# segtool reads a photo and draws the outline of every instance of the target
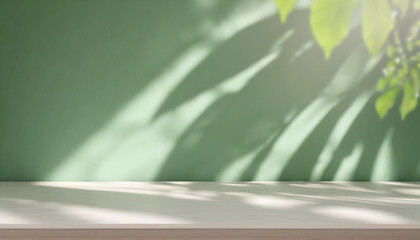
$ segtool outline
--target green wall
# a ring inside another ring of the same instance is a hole
[[[328,180],[420,180],[420,111],[416,111],[404,121],[400,120],[396,109],[383,120],[378,119],[374,109],[374,85],[381,73],[382,59],[371,59],[361,41],[360,29],[356,26],[344,43],[334,51],[330,60],[325,60],[321,50],[313,41],[308,22],[308,11],[303,0],[284,25],[280,24],[271,0],[38,0],[0,0],[0,181],[46,180]]]

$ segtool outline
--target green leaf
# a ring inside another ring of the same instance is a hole
[[[409,72],[409,68],[408,64],[406,60],[403,60],[402,63],[402,68],[400,70],[402,71],[398,73],[400,78],[404,78]]]
[[[413,48],[413,43],[410,41],[408,41],[406,45],[407,50],[409,53],[413,52],[414,46]]]
[[[311,7],[310,20],[311,28],[316,40],[323,50],[327,59],[331,56],[331,51],[341,43],[348,34],[350,21],[353,11],[356,5],[356,0],[314,0],[314,1]]]
[[[382,78],[378,81],[378,82],[376,87],[377,91],[381,91],[385,90],[388,82],[389,82],[389,78],[388,77],[384,77]]]
[[[397,77],[400,79],[404,79],[406,75],[406,70],[405,72],[404,68],[402,68],[398,70],[397,73]]]
[[[420,10],[420,1],[419,0],[415,0],[413,3],[413,7],[415,11],[416,11]]]
[[[396,65],[395,61],[392,60],[388,62],[386,67],[385,70],[386,76],[388,76],[393,75],[396,69],[396,67],[395,69]]]
[[[396,99],[399,93],[400,89],[401,88],[393,88],[391,89],[390,89],[381,96],[377,98],[375,108],[376,106],[376,110],[380,118],[383,119],[391,108],[393,107]]]
[[[366,45],[370,54],[375,57],[378,53],[387,40],[388,37],[395,25],[395,21],[392,16],[392,12],[390,6],[386,0],[362,0],[362,18],[363,38]],[[341,0],[336,2],[343,2]]]
[[[402,102],[400,106],[400,110],[401,118],[404,120],[406,118],[407,114],[414,110],[416,108],[417,104],[417,100],[415,92],[417,92],[416,91],[413,85],[410,81],[406,81],[404,84],[404,89]]]
[[[397,77],[399,76],[394,76],[391,80],[389,84],[390,87],[393,87],[400,83],[400,78]]]
[[[415,97],[418,98],[420,87],[420,80],[418,71],[414,68],[412,68],[410,72],[413,83],[413,85],[415,92]]]
[[[292,10],[295,4],[296,0],[274,0],[275,3],[279,12],[280,18],[282,23],[284,23]]]
[[[407,12],[408,8],[410,4],[410,0],[391,0],[392,4],[398,7],[400,12],[401,12],[401,17],[404,17]]]

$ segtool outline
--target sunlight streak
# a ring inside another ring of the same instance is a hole
[[[372,69],[376,62],[371,59],[360,47],[349,56],[335,75],[328,86],[324,90],[318,98],[316,99],[301,112],[279,137],[267,157],[258,170],[255,180],[277,180],[290,160],[305,140],[330,111],[340,102],[343,94],[350,90],[360,82],[367,73]]]
[[[337,122],[332,131],[312,171],[310,179],[314,181],[321,180],[323,174],[325,170],[332,160],[335,154],[354,121],[366,105],[372,95],[372,92],[362,92],[356,99],[352,104],[340,118]]]
[[[225,21],[211,30],[205,40],[192,46],[158,77],[152,81],[150,85],[143,90],[101,130],[94,135],[83,144],[49,174],[46,180],[66,180],[97,179],[101,174],[96,173],[99,167],[98,163],[107,164],[107,159],[111,159],[115,162],[121,161],[121,164],[111,164],[109,171],[116,173],[121,170],[120,174],[126,177],[123,169],[132,167],[131,164],[144,168],[157,167],[176,137],[186,126],[216,98],[231,90],[233,82],[211,90],[214,93],[204,93],[192,102],[202,102],[198,104],[189,103],[177,110],[152,123],[150,122],[155,113],[168,94],[221,43],[227,40],[242,30],[274,14],[276,9],[269,1],[255,6],[248,6],[239,10],[233,14]],[[142,179],[150,179],[156,171],[143,169],[144,176],[138,176]],[[133,136],[133,132],[141,130],[142,137]],[[123,166],[123,161],[132,163],[128,166]],[[144,155],[134,154],[145,150]],[[226,92],[217,94],[220,88]],[[167,150],[163,151],[155,150],[161,147]],[[107,171],[105,166],[103,165],[101,171]],[[186,111],[186,107],[192,108],[190,112]],[[274,59],[273,52],[268,58]],[[115,179],[122,176],[114,174]],[[180,116],[185,113],[189,116]],[[150,152],[150,148],[156,149]]]
[[[256,74],[274,60],[277,56],[279,52],[272,52],[247,69],[217,86],[205,92],[173,111],[169,112],[158,119],[148,126],[139,128],[130,134],[129,138],[123,139],[118,148],[114,148],[107,156],[103,156],[99,165],[98,164],[86,169],[86,159],[81,158],[83,164],[75,162],[73,168],[66,168],[67,174],[74,174],[72,178],[77,177],[93,179],[111,180],[110,176],[114,179],[128,178],[138,180],[152,180],[158,172],[167,155],[183,132],[208,106],[221,97],[227,94],[238,91],[245,86],[248,81]]]
[[[361,222],[375,224],[392,224],[390,223],[398,224],[407,223],[408,221],[400,216],[387,212],[372,209],[349,207],[333,206],[331,207],[326,207],[314,208],[313,212],[321,215],[328,216],[349,221],[350,222]]]
[[[229,164],[220,172],[216,178],[217,181],[238,181],[242,180],[240,178],[245,171],[253,162],[256,157],[261,151],[263,149],[269,144],[270,144],[277,134],[278,133],[273,133],[272,136],[267,139],[261,144],[256,148],[248,153],[246,155],[234,160]]]
[[[353,180],[353,177],[359,162],[364,149],[363,150],[363,145],[359,142],[354,148],[351,154],[343,159],[338,169],[333,178],[334,181],[349,181]]]
[[[166,157],[174,146],[178,139],[186,129],[199,116],[214,102],[221,97],[227,94],[239,91],[252,77],[276,58],[278,53],[275,52],[268,55],[252,66],[235,76],[212,89],[205,92],[171,112],[164,115],[146,129],[140,129],[128,139],[121,148],[115,149],[112,153],[95,171],[95,178],[102,179],[111,176],[115,179],[125,178],[129,177],[142,180],[154,179],[154,178],[164,163]]]
[[[245,203],[254,206],[271,209],[283,209],[300,207],[306,205],[310,205],[311,202],[298,199],[294,198],[289,198],[277,196],[258,194],[243,192],[233,192],[229,193],[226,193],[226,195],[238,197]]]
[[[378,152],[378,154],[376,159],[374,163],[373,170],[371,177],[371,181],[384,181],[388,180],[392,181],[393,180],[395,176],[394,175],[393,156],[392,145],[393,129],[389,129],[384,139]]]

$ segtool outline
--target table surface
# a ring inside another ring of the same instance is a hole
[[[0,187],[0,228],[148,228],[180,228],[184,229],[201,228],[233,229],[238,228],[268,229],[311,228],[367,228],[420,229],[420,182],[236,182],[1,182]]]

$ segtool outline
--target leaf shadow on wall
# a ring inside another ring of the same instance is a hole
[[[0,124],[2,129],[2,136],[0,140],[0,157],[5,160],[0,161],[0,179],[5,180],[45,180],[47,174],[57,168],[64,159],[82,145],[84,141],[107,124],[112,117],[139,92],[143,90],[158,75],[162,72],[162,66],[167,66],[191,45],[202,39],[201,24],[209,19],[224,19],[237,5],[238,1],[220,1],[216,9],[200,10],[193,5],[196,1],[156,1],[152,0],[132,1],[79,1],[65,0],[61,1],[45,0],[36,1],[24,0],[22,1],[1,1],[0,20],[2,24],[1,43],[1,57],[2,67],[0,95],[2,99]],[[169,38],[172,44],[166,44]]]
[[[221,99],[204,113],[183,135],[167,159],[156,180],[259,180],[256,175],[276,141],[291,122],[283,121],[293,114],[302,110],[304,106],[310,104],[322,90],[334,73],[358,44],[361,45],[360,28],[356,28],[344,43],[335,51],[331,60],[324,61],[321,51],[316,48],[310,48],[300,57],[296,58],[292,65],[288,62],[311,36],[307,25],[298,22],[297,18],[304,19],[305,10],[291,16],[288,26],[297,29],[297,33],[290,42],[286,43],[280,57],[252,79],[250,83],[239,92]],[[307,136],[281,172],[274,178],[267,177],[262,180],[401,180],[418,178],[419,152],[412,146],[400,143],[407,141],[414,143],[420,137],[407,132],[409,121],[402,122],[393,114],[382,122],[376,115],[372,90],[381,73],[381,67],[385,61],[381,61],[374,69],[363,78],[360,84],[342,95],[342,99],[315,127]],[[187,92],[195,88],[191,80],[185,82],[169,96],[179,96],[178,102],[194,94]],[[334,143],[334,125],[344,133],[338,141]],[[200,81],[200,68],[191,76]],[[354,111],[351,120],[342,119],[349,112]],[[223,55],[218,60],[215,52],[214,61],[223,61]],[[172,99],[172,106],[177,104],[176,97]],[[278,160],[282,161],[282,153],[278,152]],[[368,96],[359,96],[365,91],[369,92]],[[363,98],[363,102],[356,106],[359,98]],[[389,137],[391,143],[387,145],[385,140]],[[413,114],[412,119],[418,118],[418,114]],[[400,151],[405,147],[411,150]],[[328,143],[333,145],[329,150]]]
[[[309,103],[320,93],[336,70],[348,55],[347,51],[337,52],[331,62],[324,61],[321,51],[315,47],[309,48],[303,53],[302,57],[296,57],[296,52],[308,45],[308,40],[312,39],[309,27],[304,18],[308,16],[306,11],[298,11],[290,18],[288,28],[297,29],[295,36],[285,43],[278,59],[258,74],[239,92],[221,99],[204,113],[184,134],[170,155],[156,179],[163,180],[174,180],[178,179],[193,180],[211,180],[226,179],[220,176],[227,166],[232,164],[239,159],[245,158],[244,162],[252,162],[247,170],[245,165],[241,167],[246,173],[228,177],[232,179],[253,180],[252,174],[258,167],[258,162],[262,162],[264,147],[276,138],[287,125],[287,118],[292,118],[294,113]],[[342,49],[354,48],[354,42],[348,41]],[[191,90],[185,82],[183,91]],[[218,62],[226,58],[220,53]],[[195,73],[196,80],[200,82],[199,73]],[[178,94],[185,96],[192,95],[190,94]],[[222,67],[229,67],[229,63]]]
[[[122,118],[118,113],[115,122],[111,119],[97,134],[80,144],[80,148],[67,158],[69,165],[64,164],[50,180],[206,180],[369,180],[373,179],[398,180],[419,178],[419,150],[414,146],[418,139],[416,123],[420,116],[416,112],[403,123],[395,117],[395,112],[383,121],[379,120],[374,110],[372,96],[362,94],[370,91],[379,75],[381,63],[359,82],[355,81],[353,86],[343,92],[333,93],[331,100],[338,103],[329,103],[328,89],[332,81],[343,66],[356,65],[359,58],[350,58],[358,55],[362,43],[359,28],[355,29],[341,46],[334,51],[330,60],[326,61],[320,48],[315,44],[308,22],[308,9],[294,10],[286,24],[281,25],[276,15],[263,16],[241,28],[235,28],[235,21],[226,24],[233,35],[210,44],[203,57],[186,63],[182,62],[186,46],[172,49],[166,58],[153,67],[153,75],[165,75],[167,70],[171,73],[168,78],[176,78],[177,82],[169,87],[149,75],[144,77],[158,90],[159,99],[143,97],[143,85],[131,88],[133,95],[137,90],[142,104],[136,105],[138,99],[134,97],[126,111],[121,99],[113,103],[122,109]],[[184,44],[195,46],[207,41],[199,32],[192,32],[193,37]],[[156,106],[151,116],[136,122],[136,117]],[[150,47],[146,55],[153,55],[161,41]],[[173,73],[169,70],[173,62],[182,66]],[[226,4],[233,9],[243,1]],[[34,171],[33,176],[45,176],[44,172]],[[327,107],[321,106],[316,112],[320,98]],[[44,161],[55,161],[61,157],[53,156]],[[162,36],[170,36],[173,31],[163,32]],[[385,176],[377,172],[381,168],[385,170]],[[185,65],[194,66],[189,69],[181,68]],[[340,78],[354,73],[346,72]],[[97,118],[106,122],[103,115]],[[95,122],[95,129],[101,123]],[[184,22],[174,22],[175,26]],[[82,116],[90,118],[90,113]],[[367,53],[363,47],[362,55]],[[111,93],[116,89],[109,87]]]

